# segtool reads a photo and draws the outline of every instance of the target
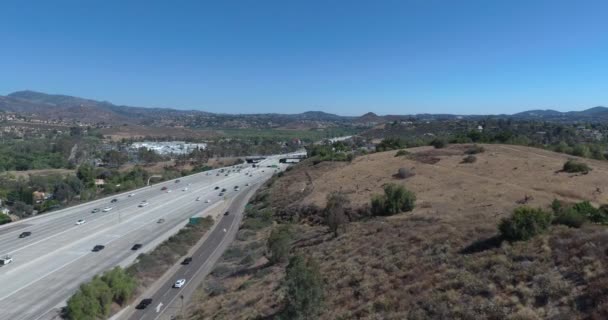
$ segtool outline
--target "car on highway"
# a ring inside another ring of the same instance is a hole
[[[161,191],[164,191],[168,189],[166,186],[163,186],[161,189]]]
[[[220,192],[218,196],[221,196],[219,197],[224,196],[224,194],[222,191],[221,194]]]
[[[191,263],[193,259],[192,257],[187,257],[182,261],[182,265],[187,265]]]
[[[157,223],[160,223],[158,224],[163,223],[165,222],[165,219],[162,218],[158,220],[157,219]]]
[[[101,211],[101,209],[97,208],[94,209],[90,212],[93,213],[97,213]]]
[[[128,195],[128,197],[132,197],[136,194],[134,193],[132,193]]]
[[[226,211],[224,214],[224,216],[228,216],[229,215],[229,211]]]
[[[139,207],[144,207],[148,205],[149,203],[145,200],[141,202],[138,206]]]
[[[85,223],[87,221],[83,219],[79,219],[76,223],[76,225],[81,225]]]
[[[114,208],[112,207],[105,207],[103,210],[103,212],[108,212],[112,210]]]
[[[94,252],[98,252],[104,249],[106,247],[103,245],[97,245],[91,250]]]
[[[217,186],[213,189],[216,190],[217,190],[221,187]]]
[[[217,172],[216,176],[220,176],[219,172],[218,174]]]
[[[196,201],[200,201],[201,199],[201,197],[198,197],[197,196]]]
[[[13,262],[13,260],[11,256],[6,256],[0,259],[0,265],[5,265],[9,264]]]
[[[180,181],[178,178],[176,181],[175,179],[175,183],[179,183]]]
[[[141,244],[134,244],[131,249],[131,250],[135,251],[140,249],[140,247],[141,249],[143,245]]]
[[[172,191],[173,190],[169,189],[165,192],[167,193],[171,193]]]
[[[247,183],[246,182],[245,186],[249,186],[251,184]]]
[[[183,287],[184,283],[185,285],[186,279],[180,279],[176,281],[173,286],[175,288],[179,288]]]
[[[188,188],[187,187],[183,188],[182,191],[185,191],[183,192],[188,191]]]
[[[153,300],[151,298],[147,298],[142,300],[141,300],[139,304],[136,306],[136,310],[137,309],[143,310],[144,309],[151,304]]]
[[[226,188],[222,188],[221,192],[225,192],[228,190]]]
[[[205,202],[206,203],[210,203],[211,202],[208,198]]]
[[[111,200],[111,203],[115,203],[119,200],[115,198]]]
[[[23,238],[27,237],[31,235],[31,232],[27,231],[23,232],[19,235],[19,238]]]

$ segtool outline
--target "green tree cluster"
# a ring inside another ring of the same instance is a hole
[[[67,302],[66,313],[67,318],[73,320],[84,320],[104,318],[108,316],[112,302],[122,305],[128,302],[135,290],[137,285],[135,279],[130,275],[126,273],[124,269],[118,267],[106,272],[100,277],[96,276],[89,282],[81,285],[79,289]]]

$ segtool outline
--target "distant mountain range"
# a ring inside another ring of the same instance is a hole
[[[353,125],[370,125],[387,122],[411,119],[424,119],[433,120],[465,118],[470,119],[492,117],[547,121],[569,122],[584,121],[598,122],[608,121],[608,108],[600,106],[581,111],[560,112],[553,110],[532,110],[509,115],[464,115],[438,114],[390,115],[382,116],[369,112],[359,117],[349,117],[332,114],[321,111],[310,111],[298,114],[218,114],[195,110],[179,110],[167,108],[155,108],[137,107],[116,105],[106,101],[101,101],[64,95],[49,94],[27,90],[11,93],[5,96],[0,96],[0,111],[17,113],[36,119],[49,119],[54,120],[77,121],[93,124],[103,124],[114,125],[127,124],[184,126],[199,127],[252,128],[277,127],[292,128],[322,128],[332,126],[348,124]]]

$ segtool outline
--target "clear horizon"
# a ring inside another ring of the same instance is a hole
[[[0,51],[0,93],[28,90],[108,101],[118,105],[198,110],[219,113],[298,113],[314,110],[355,117],[371,111],[379,115],[392,114],[443,113],[468,115],[481,114],[510,114],[533,109],[551,109],[561,111],[577,111],[608,104],[608,62],[605,58],[608,42],[603,14],[608,8],[606,2],[526,1],[496,2],[470,1],[447,3],[440,1],[321,2],[291,3],[276,1],[217,3],[192,1],[165,3],[107,1],[98,3],[31,1],[27,3],[12,1],[4,5],[0,31],[5,49]]]

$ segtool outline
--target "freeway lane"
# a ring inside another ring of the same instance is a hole
[[[187,265],[182,265],[176,273],[171,277],[151,296],[152,304],[147,308],[143,310],[137,310],[131,315],[130,320],[155,320],[160,318],[168,307],[169,307],[180,297],[185,294],[185,290],[193,291],[199,283],[195,280],[203,280],[199,278],[204,269],[210,270],[214,261],[213,257],[218,258],[234,237],[241,221],[243,209],[248,199],[248,193],[240,193],[233,201],[228,209],[230,213],[228,216],[223,216],[216,227],[202,244],[192,255],[192,262]],[[181,288],[174,288],[173,285],[179,279],[186,279],[185,285]]]
[[[20,228],[0,228],[0,254],[11,254],[15,262],[0,268],[0,319],[35,319],[63,302],[84,282],[96,274],[134,258],[141,250],[136,252],[129,249],[134,243],[142,243],[146,250],[158,242],[158,237],[166,237],[168,232],[185,223],[190,217],[225,199],[218,196],[219,190],[215,190],[216,186],[227,189],[226,197],[231,198],[247,190],[244,184],[261,182],[269,178],[274,170],[267,168],[247,168],[238,173],[230,173],[228,177],[215,171],[181,178],[179,183],[171,181],[134,191],[134,195],[129,197],[125,194],[117,196],[118,202],[110,204],[111,197],[20,222]],[[91,214],[93,208],[102,208],[108,205],[113,206],[113,211]],[[101,252],[94,253],[90,250],[99,243],[107,247]],[[17,237],[23,231],[32,231],[32,236],[22,239]],[[144,199],[150,204],[143,208],[136,207]],[[87,220],[85,224],[77,226],[74,222],[83,218]],[[172,193],[160,192],[162,185],[171,189]],[[278,162],[275,158],[267,159],[266,164]],[[238,193],[232,189],[237,184],[242,188]],[[165,223],[156,223],[161,217]],[[201,201],[196,201],[196,197],[201,197]],[[211,203],[204,203],[208,198]],[[185,186],[188,190],[182,191]],[[248,171],[252,176],[246,175]]]

